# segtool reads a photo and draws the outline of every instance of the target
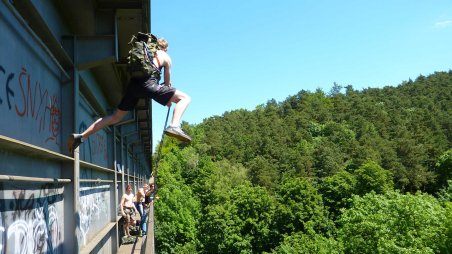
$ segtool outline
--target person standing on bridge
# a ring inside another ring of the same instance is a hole
[[[157,39],[158,49],[156,52],[156,57],[152,58],[153,65],[157,67],[154,73],[149,76],[142,78],[136,78],[132,77],[129,82],[127,90],[118,106],[117,110],[111,115],[100,118],[89,126],[86,130],[79,134],[75,132],[69,136],[68,143],[68,149],[71,154],[72,152],[91,135],[105,127],[119,122],[129,111],[133,110],[140,98],[146,98],[153,99],[163,106],[171,107],[172,103],[176,103],[173,113],[172,120],[170,124],[164,131],[166,135],[173,137],[185,142],[190,142],[191,138],[180,129],[180,123],[182,115],[190,103],[191,99],[187,94],[172,87],[171,78],[171,68],[172,62],[170,57],[167,52],[168,48],[168,42],[163,38]],[[164,72],[164,84],[159,84],[162,68]]]
[[[144,207],[143,207],[145,199],[145,190],[146,186],[142,187],[144,188],[139,188],[137,193],[136,195],[135,206],[139,213],[140,217],[140,234],[145,234],[143,231],[144,210]]]
[[[124,232],[126,237],[129,238],[131,237],[130,230],[130,226],[134,224],[134,222],[133,215],[138,213],[138,211],[133,203],[134,195],[132,191],[132,186],[133,185],[129,184],[126,187],[126,191],[123,195],[120,202],[120,206],[121,214],[125,221],[124,226]]]
[[[159,198],[160,197],[156,196],[154,183],[150,183],[152,184],[145,184],[144,186],[145,200],[143,204],[144,208],[143,216],[141,222],[142,235],[146,235],[147,233],[147,226],[149,215],[149,210],[151,205],[153,205],[154,200],[158,200]]]

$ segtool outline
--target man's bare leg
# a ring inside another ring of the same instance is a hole
[[[114,114],[104,117],[100,118],[97,120],[86,129],[83,133],[79,134],[73,134],[69,137],[68,144],[68,149],[70,153],[72,153],[74,149],[78,147],[81,143],[91,135],[107,126],[114,124],[120,121],[128,112],[129,111],[124,111],[117,109]]]
[[[172,102],[176,103],[176,105],[174,109],[173,114],[172,120],[170,126],[165,129],[165,134],[169,136],[173,137],[181,141],[187,142],[191,142],[191,138],[180,129],[180,120],[182,116],[189,104],[191,100],[191,98],[186,94],[180,91],[176,90],[175,94],[173,96],[168,104],[170,107]]]
[[[170,126],[176,127],[180,125],[180,120],[183,114],[191,101],[191,98],[186,94],[178,90],[176,90],[176,91],[172,98],[171,97],[171,102],[175,102],[176,104],[173,114],[172,120]]]
[[[124,225],[125,235],[128,237],[132,236],[130,234],[130,223],[128,220]]]
[[[105,127],[116,123],[120,121],[128,112],[129,111],[124,111],[117,109],[114,114],[104,117],[100,118],[97,120],[82,133],[81,134],[83,139],[87,139],[89,136]]]

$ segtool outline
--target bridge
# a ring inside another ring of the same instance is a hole
[[[145,100],[140,100],[135,110],[119,123],[102,130],[93,135],[70,155],[66,146],[69,134],[82,132],[94,121],[113,112],[121,99],[130,77],[125,69],[130,37],[139,31],[150,32],[150,0],[86,0],[80,1],[66,0],[44,1],[22,0],[0,0],[0,116],[0,253],[123,253],[132,247],[135,253],[154,253],[153,231],[132,245],[122,245],[121,238],[123,233],[119,210],[119,201],[127,184],[132,184],[135,192],[152,178],[152,104]],[[153,229],[152,215],[147,228]]]

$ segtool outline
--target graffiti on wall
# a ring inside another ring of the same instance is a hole
[[[58,212],[57,203],[62,201],[62,194],[63,188],[54,188],[49,184],[45,184],[38,190],[27,190],[18,188],[8,191],[3,190],[3,196],[11,197],[0,200],[0,253],[59,253],[63,240],[62,238],[63,234],[62,223],[59,215],[62,211]]]
[[[105,224],[109,222],[110,216],[110,211],[109,206],[110,202],[109,191],[109,185],[105,186],[83,187],[80,192],[80,201],[79,218],[79,222],[78,229],[79,231],[77,235],[79,244],[85,245],[96,232],[105,226]]]
[[[30,119],[37,124],[35,126],[37,132],[44,137],[44,143],[52,142],[58,145],[59,142],[58,138],[61,130],[61,123],[60,98],[56,92],[52,93],[38,80],[34,80],[31,75],[24,66],[18,73],[12,72],[0,64],[0,107],[7,106],[8,110],[15,112],[17,117]]]

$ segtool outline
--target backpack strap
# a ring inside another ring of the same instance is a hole
[[[146,58],[150,63],[154,70],[155,71],[159,73],[160,73],[160,69],[156,66],[155,65],[153,61],[152,55],[151,55],[146,43],[142,41],[145,52]],[[156,56],[156,59],[160,67],[160,62],[158,58],[158,56]]]
[[[161,65],[160,61],[158,57],[158,54],[156,54],[156,59],[158,63],[159,67],[161,67]]]

